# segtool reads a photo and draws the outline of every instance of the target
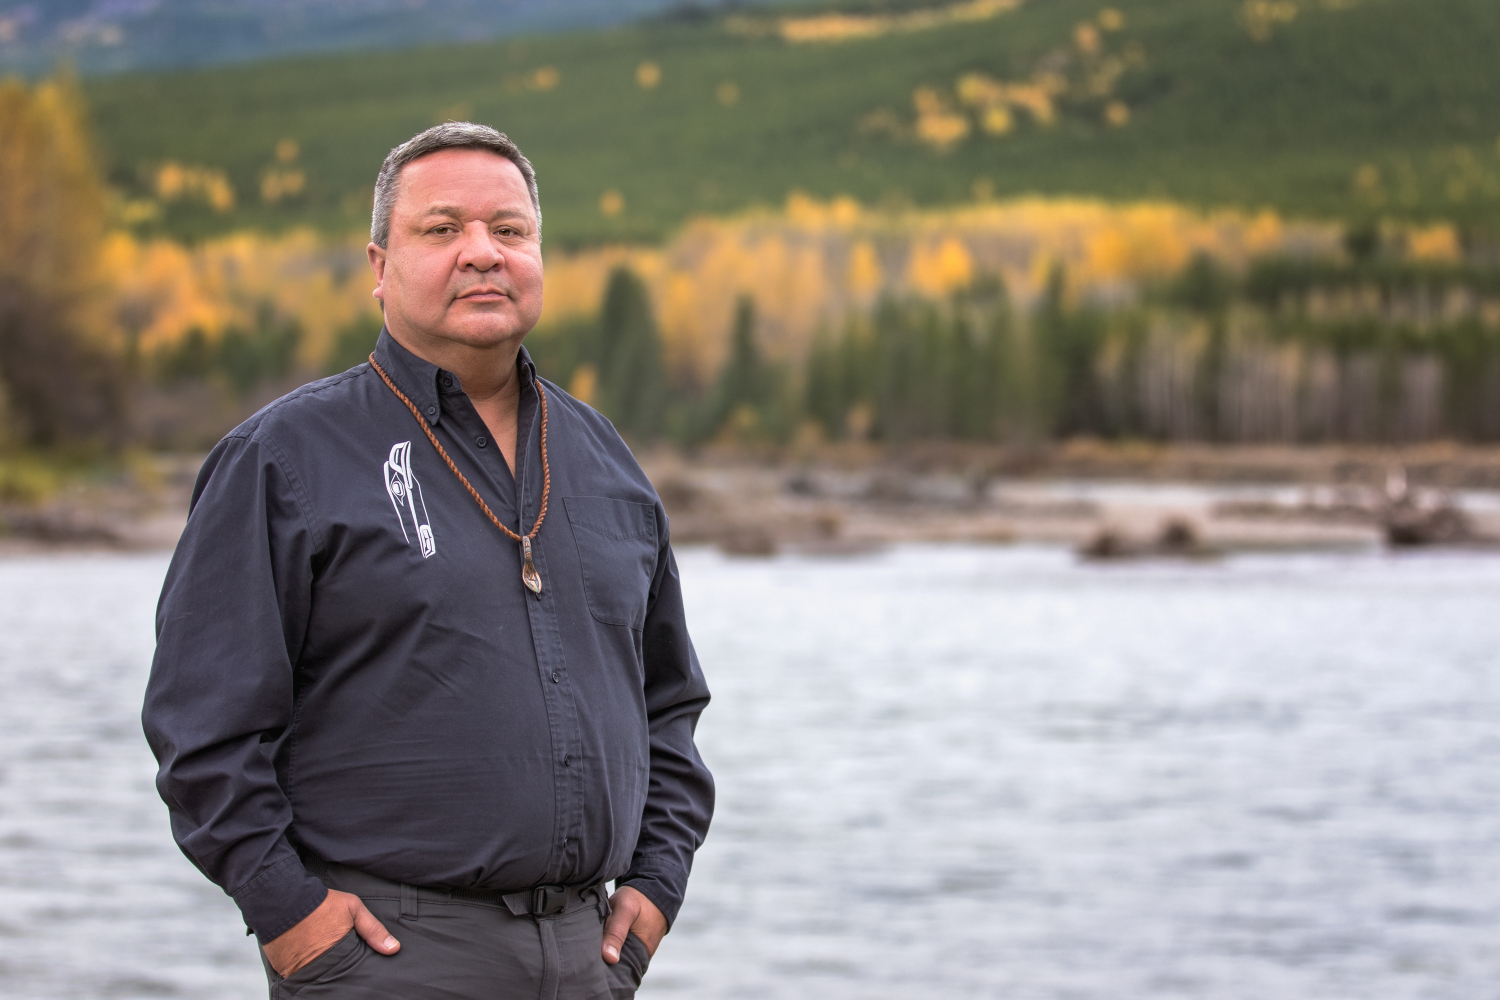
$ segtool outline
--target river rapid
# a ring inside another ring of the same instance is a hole
[[[699,725],[699,744],[719,783],[719,808],[677,925],[652,965],[643,999],[1004,997],[1008,1000],[1334,1000],[1485,1000],[1500,992],[1500,555],[1362,553],[1244,556],[1203,563],[1082,564],[1061,548],[909,547],[862,558],[737,560],[699,549],[680,553],[690,626],[716,698]],[[265,996],[264,975],[231,902],[193,869],[172,844],[137,715],[153,645],[152,616],[166,555],[31,555],[0,560],[0,995],[14,999],[180,997],[231,1000]]]

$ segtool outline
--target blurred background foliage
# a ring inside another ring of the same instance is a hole
[[[241,66],[100,78],[88,86],[113,184],[133,200],[137,229],[183,238],[310,224],[342,234],[366,220],[374,167],[389,148],[434,122],[461,117],[498,124],[526,148],[544,180],[549,242],[564,249],[604,241],[663,240],[691,216],[779,205],[793,189],[824,199],[846,194],[866,204],[932,206],[1023,194],[1087,194],[1113,199],[1166,198],[1202,207],[1243,206],[1325,218],[1442,220],[1489,230],[1500,217],[1500,79],[1490,68],[1500,36],[1500,7],[1489,0],[1057,0],[992,3],[892,2],[833,6],[908,12],[973,11],[903,26],[893,14],[855,13],[816,32],[821,7],[720,12],[702,7],[616,29],[390,52],[309,56]],[[205,189],[161,184],[164,167],[212,171],[231,185],[234,197],[215,203]],[[303,177],[291,187],[265,183],[278,171]]]
[[[1159,0],[1105,4],[1055,0],[851,0],[825,4],[676,7],[627,26],[497,41],[178,70],[4,82],[0,94],[0,377],[8,449],[201,448],[281,391],[363,361],[380,329],[363,252],[373,174],[389,147],[434,122],[465,117],[510,132],[537,162],[546,209],[547,313],[528,343],[544,375],[602,409],[634,443],[806,448],[820,442],[962,440],[1021,445],[1074,436],[1239,442],[1500,440],[1500,79],[1488,67],[1500,38],[1500,7],[1478,0]]]
[[[0,82],[0,290],[0,390],[6,414],[0,440],[22,446],[52,447],[75,443],[116,446],[122,442],[123,383],[118,355],[105,340],[103,308],[109,291],[98,263],[106,222],[106,194],[88,137],[82,98],[75,81],[63,77],[30,89],[15,80]]]

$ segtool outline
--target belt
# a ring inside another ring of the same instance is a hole
[[[302,854],[303,867],[332,887],[365,898],[400,899],[403,911],[421,901],[440,902],[458,901],[502,908],[517,917],[548,917],[567,913],[585,906],[596,907],[604,917],[609,913],[608,895],[603,881],[580,886],[542,885],[512,892],[457,887],[421,886],[396,882],[307,854]]]

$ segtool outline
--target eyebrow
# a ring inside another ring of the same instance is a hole
[[[429,218],[433,216],[459,216],[464,214],[464,210],[457,206],[447,205],[431,206],[424,214],[422,218]],[[496,213],[492,218],[514,218],[527,219],[529,214],[521,210],[505,209]]]

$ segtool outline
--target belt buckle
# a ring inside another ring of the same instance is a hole
[[[546,885],[533,888],[531,914],[538,917],[554,915],[563,911],[566,905],[567,897],[567,890],[565,886],[557,885]]]

